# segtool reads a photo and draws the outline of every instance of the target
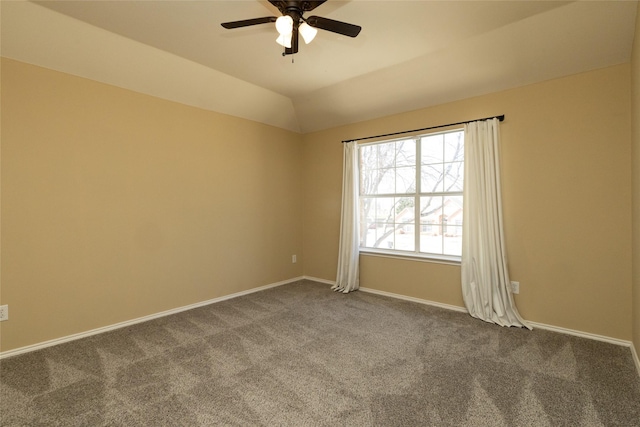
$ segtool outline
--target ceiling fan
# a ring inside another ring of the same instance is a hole
[[[279,35],[276,41],[285,48],[283,55],[292,55],[298,52],[298,39],[300,34],[308,45],[317,33],[317,28],[355,38],[361,31],[361,27],[356,25],[317,16],[303,17],[303,13],[311,11],[322,4],[327,0],[311,1],[280,1],[268,0],[271,4],[278,8],[283,16],[277,17],[271,16],[237,21],[227,22],[220,24],[227,29],[231,29],[274,22]]]

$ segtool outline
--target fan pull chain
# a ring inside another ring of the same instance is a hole
[[[295,62],[294,59],[295,58],[294,54],[291,54],[292,64]],[[284,51],[282,54],[283,57],[287,55],[286,54]]]

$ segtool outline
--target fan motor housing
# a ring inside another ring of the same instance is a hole
[[[326,0],[320,1],[271,1],[283,14],[287,14],[291,11],[297,11],[301,16],[303,12],[314,10],[314,9],[325,2]]]

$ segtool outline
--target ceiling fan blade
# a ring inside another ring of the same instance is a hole
[[[286,10],[286,1],[269,0],[269,4],[270,3],[283,13],[284,13],[284,10]]]
[[[260,17],[262,18],[257,18],[245,20],[228,22],[220,24],[227,29],[232,29],[249,26],[257,25],[267,23],[275,22],[277,18],[275,17]]]
[[[332,32],[344,35],[351,37],[355,37],[361,32],[361,27],[356,25],[321,17],[317,16],[312,16],[307,18],[307,22],[310,26]]]

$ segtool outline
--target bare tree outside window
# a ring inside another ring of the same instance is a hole
[[[428,254],[460,256],[461,252],[464,155],[464,132],[460,130],[412,138],[359,146],[360,184],[361,248],[366,248]]]

